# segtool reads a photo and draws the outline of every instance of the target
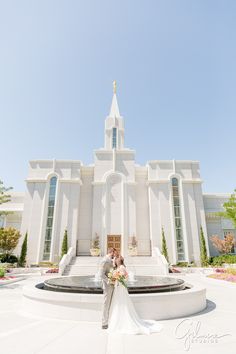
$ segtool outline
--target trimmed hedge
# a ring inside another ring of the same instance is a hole
[[[223,255],[212,257],[210,257],[209,261],[210,265],[215,266],[220,266],[224,263],[226,263],[231,264],[236,263],[236,255],[232,254],[223,254]]]
[[[14,255],[4,254],[0,254],[0,262],[3,263],[9,263],[11,264],[16,263],[18,262],[18,258]]]
[[[179,262],[174,265],[172,266],[179,267],[196,267],[196,264],[193,262],[190,263],[186,262]]]

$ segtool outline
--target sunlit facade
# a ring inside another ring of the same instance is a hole
[[[229,195],[209,194],[203,194],[199,162],[190,160],[155,160],[149,161],[143,166],[137,164],[135,160],[135,151],[124,146],[124,121],[120,114],[116,95],[114,91],[110,112],[105,121],[104,147],[94,151],[94,163],[85,167],[80,160],[38,160],[30,161],[25,193],[13,193],[11,202],[0,206],[2,210],[14,211],[0,220],[2,226],[11,226],[19,228],[23,234],[27,231],[29,236],[28,241],[28,263],[36,263],[42,261],[59,261],[60,253],[64,231],[67,229],[69,246],[73,248],[76,257],[90,255],[91,242],[95,236],[99,236],[101,255],[106,254],[108,244],[114,243],[125,257],[129,257],[129,247],[131,238],[135,238],[137,242],[137,256],[155,257],[155,247],[161,249],[161,230],[164,229],[170,261],[173,265],[179,262],[194,262],[198,264],[200,260],[200,245],[199,238],[201,225],[205,234],[208,253],[212,255],[217,254],[208,239],[213,233],[223,237],[225,232],[235,232],[231,223],[215,215],[215,211],[219,211]]]

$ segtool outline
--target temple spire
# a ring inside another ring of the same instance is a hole
[[[113,82],[113,93],[116,94],[117,84],[115,79]]]
[[[118,105],[116,91],[117,93],[117,85],[116,81],[113,81],[113,94],[111,106],[109,115],[106,117],[105,124],[105,142],[104,146],[106,150],[110,150],[114,152],[115,151],[124,149],[124,124],[123,119],[120,114]]]
[[[112,117],[120,117],[119,109],[117,99],[116,93],[117,89],[117,85],[116,81],[113,81],[113,96],[111,106],[110,112],[109,116]]]

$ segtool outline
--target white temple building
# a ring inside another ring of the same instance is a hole
[[[167,243],[169,258],[172,264],[184,261],[199,264],[200,256],[200,227],[202,226],[206,239],[206,243],[209,255],[216,255],[217,251],[212,246],[209,237],[214,234],[222,237],[229,232],[236,234],[231,222],[216,216],[214,212],[222,210],[222,204],[229,198],[229,194],[203,194],[199,162],[190,160],[157,160],[149,161],[142,167],[135,162],[135,151],[125,147],[124,130],[124,121],[120,113],[117,101],[116,88],[114,90],[110,112],[105,121],[104,147],[94,151],[94,164],[85,166],[80,160],[36,160],[30,161],[25,193],[12,193],[11,202],[0,205],[1,210],[14,211],[2,219],[2,226],[12,226],[20,229],[22,234],[28,231],[28,264],[43,261],[57,262],[60,256],[62,241],[65,229],[67,229],[69,245],[73,250],[73,256],[90,256],[91,241],[98,235],[100,241],[101,255],[106,254],[107,247],[112,245],[119,249],[124,257],[129,258],[129,245],[131,238],[137,239],[137,259],[142,256],[143,262],[156,257],[156,248],[161,249],[161,233],[163,228]],[[20,251],[20,243],[16,252]]]

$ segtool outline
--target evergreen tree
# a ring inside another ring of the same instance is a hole
[[[24,240],[21,247],[21,252],[18,264],[19,264],[20,267],[24,267],[26,262],[27,249],[27,245],[28,233],[26,232]]]
[[[201,266],[203,267],[208,265],[209,264],[209,260],[208,259],[206,246],[204,234],[204,233],[201,225],[200,230],[200,252]]]
[[[165,257],[168,263],[169,263],[168,251],[166,242],[165,235],[163,227],[162,228],[162,253]]]
[[[68,250],[68,239],[67,230],[65,230],[62,244],[61,254],[61,258],[65,255],[63,254],[67,254]]]

